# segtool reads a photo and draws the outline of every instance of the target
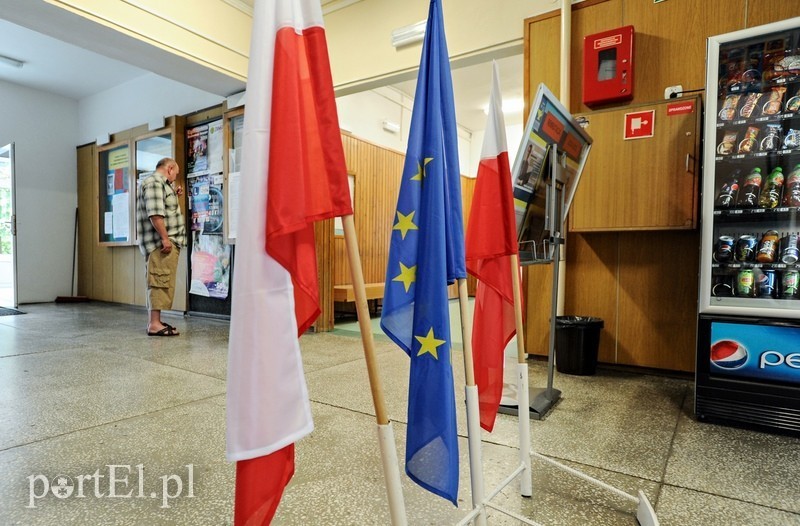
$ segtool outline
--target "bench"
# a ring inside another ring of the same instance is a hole
[[[334,301],[341,302],[355,302],[354,286],[349,284],[347,285],[334,285]],[[366,300],[382,299],[384,294],[384,282],[379,283],[365,283]]]
[[[370,307],[370,312],[377,312],[377,300],[382,300],[384,293],[384,282],[378,283],[366,283],[365,288],[366,298]],[[349,284],[347,285],[335,285],[333,297],[335,302],[355,302],[355,295],[353,285]]]

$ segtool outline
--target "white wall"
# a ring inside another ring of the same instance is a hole
[[[406,149],[413,102],[411,98],[391,88],[380,88],[350,95],[336,97],[340,126],[358,137],[381,146],[405,153]],[[462,175],[474,178],[477,174],[485,130],[472,131],[459,127],[459,162]],[[509,161],[512,166],[523,132],[523,124],[514,124],[506,127]],[[385,131],[382,127],[383,120],[389,120],[401,126],[400,133],[395,134]]]
[[[340,127],[361,138],[387,148],[401,152],[405,152],[410,124],[411,109],[413,103],[412,99],[396,90],[389,88],[379,88],[351,95],[336,98]],[[392,133],[383,129],[382,124],[385,120],[400,126],[400,132]]]
[[[357,137],[373,143],[402,153],[406,151],[413,107],[413,99],[392,88],[379,88],[336,98],[340,127],[348,131]],[[475,172],[468,172],[472,148],[472,132],[460,126],[458,132],[459,165],[462,175],[475,175]],[[400,126],[399,133],[392,133],[383,129],[383,122],[387,120]]]
[[[77,203],[77,145],[94,142],[99,135],[121,131],[164,116],[181,115],[219,104],[224,98],[148,73],[129,82],[79,101],[0,81],[0,144],[15,143],[17,239],[17,290],[19,303],[51,302],[59,295],[71,295],[73,254],[74,220]]]
[[[100,93],[82,99],[79,103],[79,136],[75,145],[94,142],[97,137],[103,134],[111,134],[147,123],[154,119],[176,115],[182,115],[220,104],[225,98],[165,78],[151,73],[142,76]]]
[[[76,141],[78,134],[78,101],[0,81],[0,144],[15,143],[15,155],[17,235],[18,303],[51,302],[59,295],[70,295],[73,252],[74,220],[77,201]]]

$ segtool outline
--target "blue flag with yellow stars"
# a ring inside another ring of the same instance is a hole
[[[414,103],[408,144],[390,246],[381,323],[383,331],[408,354],[411,360],[410,367],[406,461],[406,474],[419,485],[457,505],[459,468],[447,285],[466,276],[457,135],[449,61],[443,26],[440,0],[431,0]]]

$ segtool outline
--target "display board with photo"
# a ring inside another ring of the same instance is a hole
[[[512,170],[512,180],[516,223],[521,264],[545,262],[552,260],[551,231],[560,229],[569,209],[591,146],[592,140],[544,84],[540,84],[530,112],[523,136]],[[557,154],[558,164],[555,197],[558,204],[556,217],[550,218],[552,214],[548,196],[552,181],[553,168],[551,158],[553,149]]]

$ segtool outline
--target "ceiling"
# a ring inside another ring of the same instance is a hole
[[[0,80],[60,95],[77,100],[106,90],[147,73],[148,72],[133,66],[98,54],[16,25],[4,20],[0,20],[0,55],[20,60],[25,63],[20,69],[0,62]]]
[[[21,69],[0,62],[0,80],[57,94],[77,100],[106,90],[148,73],[147,70],[116,60],[0,19],[0,54],[25,62]],[[482,130],[485,126],[486,115],[483,110],[487,104],[491,77],[491,63],[483,63],[452,70],[457,119],[460,125],[470,130]],[[523,94],[522,83],[523,59],[521,54],[498,59],[504,102],[513,98],[522,99]],[[412,80],[394,84],[395,88],[413,97],[416,81]],[[522,108],[506,115],[507,124],[522,123]]]

